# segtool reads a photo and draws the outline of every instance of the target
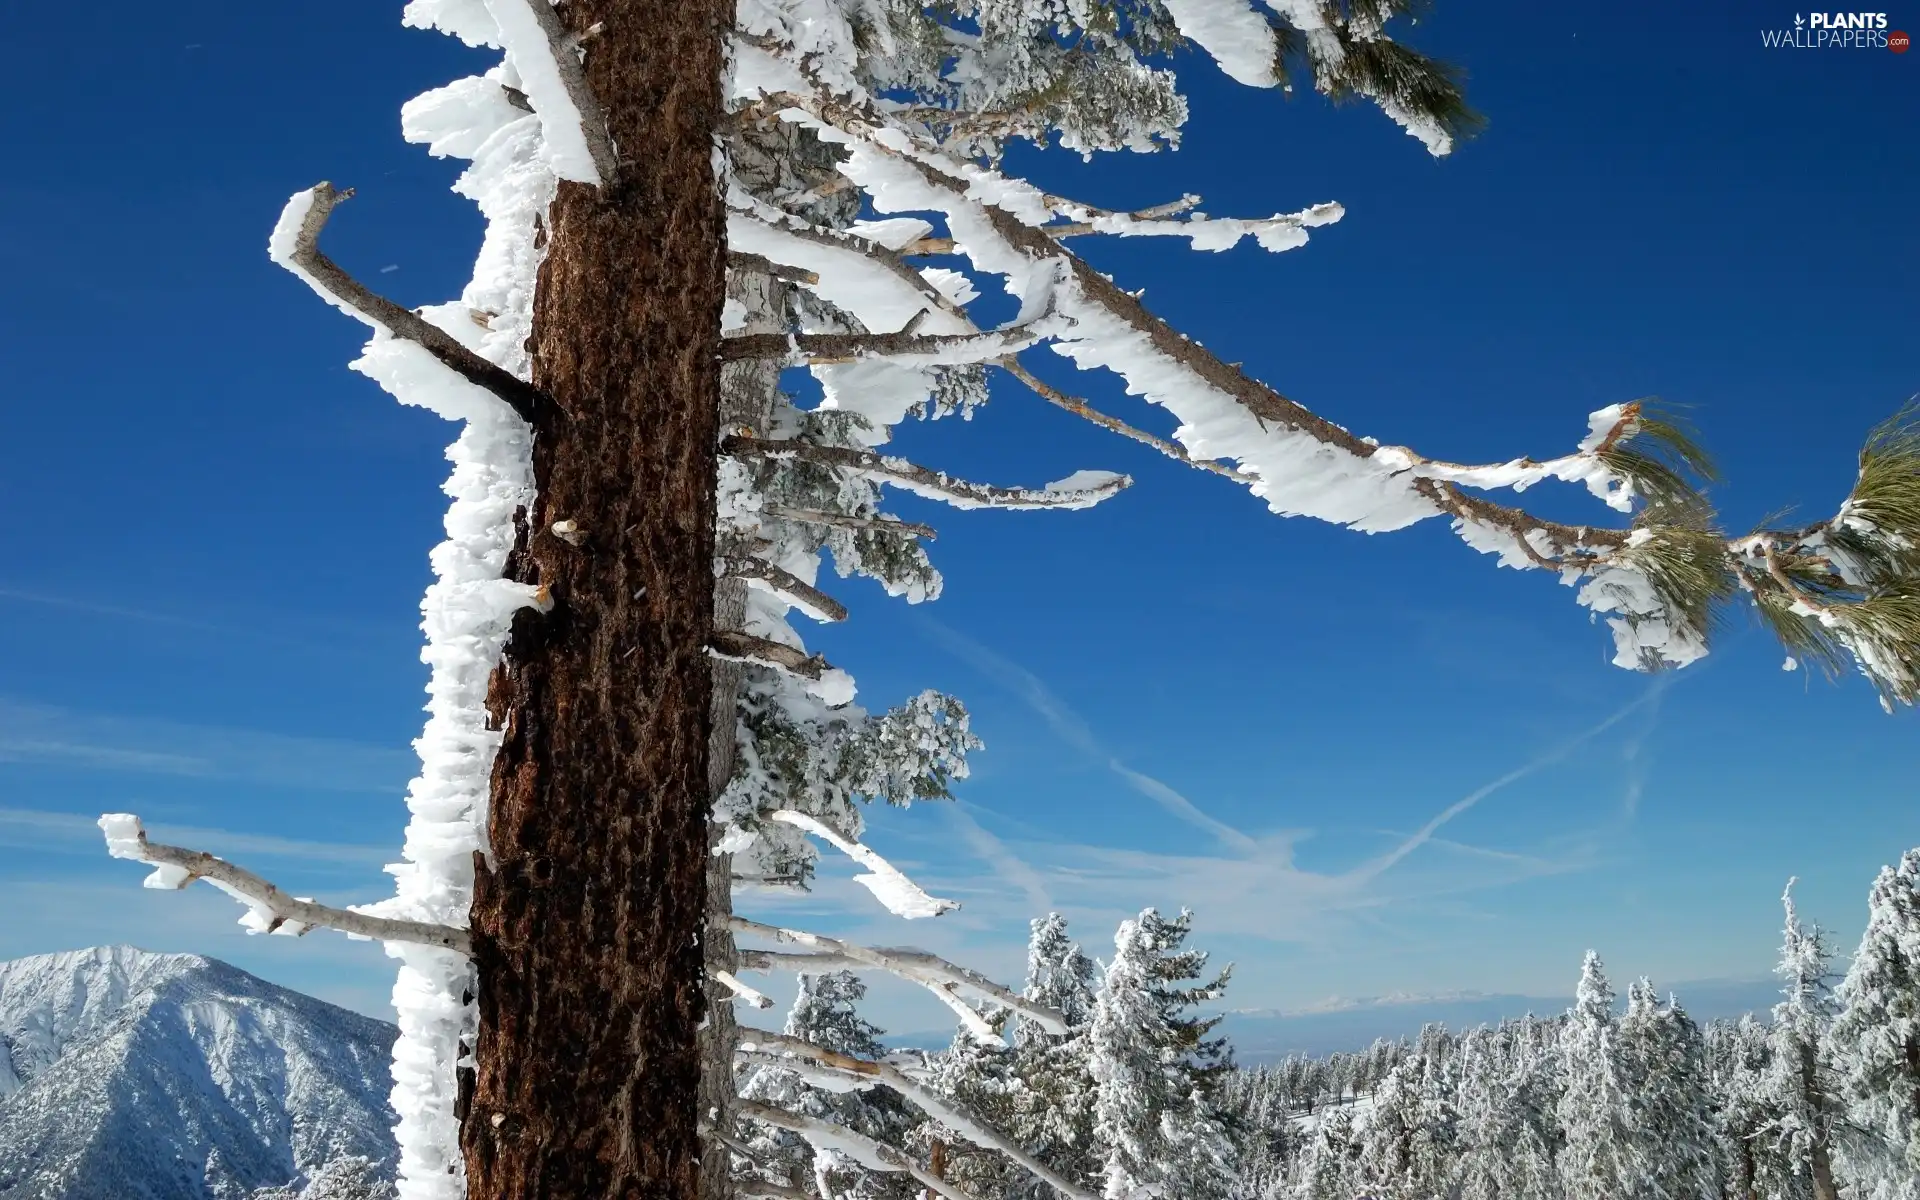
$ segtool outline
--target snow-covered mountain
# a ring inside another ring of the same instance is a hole
[[[264,981],[224,963],[202,957],[109,947],[0,962],[0,1200],[240,1200],[353,1155],[387,1163],[394,1157],[389,1067],[393,1027]]]

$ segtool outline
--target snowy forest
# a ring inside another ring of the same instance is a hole
[[[1025,996],[1069,1017],[1065,1034],[1015,1021],[1011,1045],[962,1025],[941,1052],[886,1052],[882,1032],[858,1016],[864,986],[850,972],[806,977],[783,1030],[765,1048],[799,1037],[843,1056],[886,1062],[901,1089],[934,1093],[916,1106],[884,1083],[859,1092],[753,1052],[742,1066],[742,1098],[833,1120],[898,1153],[931,1163],[943,1181],[928,1190],[989,1200],[1048,1195],[1048,1181],[989,1149],[967,1120],[941,1119],[943,1104],[989,1120],[1065,1183],[1110,1197],[1143,1195],[1242,1200],[1596,1200],[1631,1197],[1713,1200],[1912,1197],[1920,1183],[1920,1094],[1911,957],[1919,932],[1920,854],[1910,854],[1873,884],[1868,931],[1838,987],[1825,931],[1798,918],[1789,886],[1779,973],[1783,997],[1770,1014],[1701,1024],[1645,978],[1628,985],[1624,1013],[1597,954],[1585,955],[1572,1009],[1459,1032],[1429,1024],[1414,1041],[1378,1041],[1365,1051],[1238,1069],[1205,1006],[1224,993],[1227,972],[1209,975],[1206,953],[1187,947],[1192,915],[1168,919],[1150,909],[1122,926],[1104,963],[1096,964],[1071,938],[1058,914],[1033,922]],[[768,1197],[912,1195],[917,1187],[858,1171],[859,1156],[824,1155],[777,1123],[735,1150],[754,1168],[741,1192]]]
[[[1408,46],[1414,0],[646,0],[411,0],[404,21],[491,51],[490,68],[410,100],[400,115],[407,140],[468,164],[456,187],[487,220],[471,280],[457,299],[413,310],[386,299],[323,252],[321,238],[352,238],[348,189],[324,182],[293,194],[266,240],[267,255],[370,337],[354,368],[400,401],[457,422],[445,530],[422,609],[429,702],[392,897],[351,907],[316,903],[205,851],[153,842],[132,813],[101,817],[110,854],[152,866],[148,887],[211,883],[239,901],[249,930],[291,937],[324,927],[380,942],[397,963],[394,1086],[401,1200],[527,1197],[1036,1200],[1250,1197],[1920,1197],[1920,853],[1876,882],[1868,938],[1835,992],[1823,937],[1787,914],[1786,998],[1770,1022],[1704,1029],[1642,982],[1619,1017],[1598,958],[1588,957],[1573,1012],[1325,1062],[1238,1071],[1209,1011],[1229,983],[1190,942],[1195,918],[1149,911],[1083,946],[1057,916],[1036,921],[1025,986],[1004,985],[943,957],[759,920],[768,891],[807,889],[823,852],[852,859],[872,900],[905,922],[953,911],[866,842],[861,806],[943,800],[981,746],[961,700],[935,690],[864,708],[849,674],[807,647],[805,629],[849,617],[830,577],[867,577],[904,604],[936,600],[935,529],[887,510],[888,488],[967,509],[1072,512],[1122,496],[1129,477],[1072,463],[1041,486],[972,482],[886,452],[901,422],[968,418],[986,402],[1050,404],[1246,492],[1273,513],[1381,535],[1431,520],[1524,586],[1551,578],[1604,627],[1616,667],[1653,672],[1698,663],[1728,619],[1749,616],[1779,639],[1790,669],[1864,675],[1889,713],[1920,699],[1920,411],[1904,409],[1865,437],[1855,486],[1823,519],[1728,532],[1708,501],[1714,463],[1676,413],[1630,398],[1569,419],[1570,451],[1474,464],[1448,461],[1333,423],[1182,335],[1072,249],[1080,238],[1167,237],[1203,250],[1298,252],[1345,211],[1331,200],[1259,217],[1213,215],[1190,193],[1132,212],[1050,193],[1005,168],[1013,144],[1084,156],[1171,150],[1188,115],[1174,66],[1365,105],[1406,129],[1408,152],[1444,156],[1479,127],[1457,70]],[[864,974],[905,978],[951,1010],[959,1029],[948,1051],[902,1055],[860,1014]],[[1074,393],[1076,372],[1110,372],[1150,417],[1137,425]],[[735,1016],[771,1006],[755,976],[798,975],[800,996],[778,1034]],[[1518,505],[1519,493],[1558,484],[1593,506],[1592,522],[1550,520]]]

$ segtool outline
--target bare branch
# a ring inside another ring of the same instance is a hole
[[[1078,1187],[1022,1149],[1017,1143],[993,1128],[959,1104],[889,1064],[848,1056],[786,1034],[747,1030],[742,1032],[741,1053],[765,1065],[780,1066],[782,1056],[798,1056],[842,1078],[862,1079],[893,1088],[928,1115],[975,1144],[996,1151],[1040,1179],[1069,1200],[1100,1200],[1096,1195]],[[768,1047],[779,1053],[766,1053],[759,1048]]]
[[[817,272],[777,263],[765,256],[741,251],[729,251],[727,262],[729,269],[765,274],[777,279],[804,284],[816,284],[821,281]]]
[[[762,510],[766,515],[793,522],[860,529],[880,529],[936,540],[937,531],[929,526],[883,515],[861,516],[769,505]]]
[[[721,559],[721,569],[724,576],[761,581],[775,594],[817,620],[825,622],[845,621],[849,613],[842,603],[776,565],[751,556],[728,556]]]
[[[917,256],[942,256],[956,253],[957,244],[954,239],[946,237],[922,237],[906,244],[898,252],[902,257]]]
[[[918,358],[942,364],[959,364],[992,361],[1007,353],[1035,346],[1049,335],[1052,321],[993,330],[950,334],[921,335],[914,332],[918,324],[912,321],[899,332],[854,334],[826,333],[772,333],[735,335],[721,338],[721,361],[752,359],[783,359],[790,365],[831,365],[852,363],[871,358]]]
[[[818,682],[830,667],[824,657],[764,638],[734,630],[715,630],[709,637],[709,649],[720,657],[772,668]]]
[[[984,976],[925,951],[908,948],[880,948],[864,946],[823,935],[769,925],[736,915],[728,918],[731,931],[764,938],[777,943],[803,946],[819,953],[799,954],[747,949],[740,952],[743,971],[794,970],[815,973],[851,965],[882,970],[919,983],[948,983],[1009,1009],[1055,1035],[1069,1032],[1064,1018],[1058,1012],[1029,1000]]]
[[[1084,401],[1060,391],[1031,374],[1016,358],[1009,356],[995,363],[1013,375],[1042,398],[1101,427],[1149,446],[1180,462],[1219,474],[1241,483],[1252,483],[1256,479],[1224,463],[1192,457],[1184,447],[1141,430],[1093,408]]]
[[[862,1165],[876,1170],[907,1173],[928,1189],[949,1200],[976,1200],[971,1195],[934,1175],[903,1152],[842,1127],[815,1118],[799,1115],[758,1101],[743,1099],[738,1102],[737,1114],[799,1134],[818,1146],[824,1146],[847,1154]]]
[[[903,460],[869,451],[789,441],[774,441],[734,435],[722,440],[721,453],[738,458],[792,458],[857,471],[960,508],[1062,509],[1085,508],[1108,498],[1132,484],[1129,476],[1106,474],[1087,486],[1053,486],[1038,489],[1008,488],[962,481]]]
[[[99,819],[111,857],[155,865],[144,886],[160,889],[182,889],[198,878],[213,884],[250,908],[242,923],[255,932],[303,934],[310,929],[323,927],[380,941],[424,945],[472,955],[471,939],[467,930],[435,924],[391,919],[324,905],[290,895],[261,877],[209,853],[150,842],[138,817],[130,814],[106,814]]]
[[[321,252],[316,242],[334,207],[352,196],[352,189],[338,190],[324,181],[290,199],[270,240],[270,257],[301,278],[327,301],[372,327],[418,345],[469,382],[496,395],[528,423],[537,427],[562,413],[546,393],[474,353],[442,329],[366,288]]]
[[[763,1200],[816,1200],[811,1194],[801,1189],[787,1185],[776,1183],[755,1177],[736,1177],[732,1181],[736,1193],[744,1196],[757,1197]]]

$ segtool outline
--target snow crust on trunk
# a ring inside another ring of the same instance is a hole
[[[532,589],[501,579],[514,540],[513,513],[533,501],[530,430],[505,402],[458,376],[422,348],[378,329],[353,366],[403,402],[465,424],[448,452],[446,539],[430,553],[434,580],[422,601],[423,659],[430,667],[426,727],[414,744],[422,765],[406,796],[410,814],[401,861],[386,868],[396,880],[396,896],[363,909],[382,916],[466,926],[473,891],[472,854],[484,850],[490,773],[501,735],[487,728],[486,689],[517,610],[533,601]],[[488,224],[471,280],[456,303],[421,309],[421,315],[483,357],[524,378],[532,299],[541,253],[533,244],[536,218],[551,200],[556,181],[538,118],[508,104],[503,89],[522,80],[511,62],[420,96],[402,109],[403,133],[435,154],[472,160],[453,190],[477,203]],[[458,953],[414,945],[386,944],[386,952],[401,962],[393,994],[401,1034],[394,1048],[392,1096],[400,1154],[399,1200],[462,1200],[466,1183],[455,1115],[456,1069],[468,1056],[475,1026],[472,966]],[[435,25],[469,42],[499,45],[499,29],[487,25],[481,5],[440,0],[409,7],[409,24]],[[283,263],[305,210],[296,196],[275,232],[269,252]]]

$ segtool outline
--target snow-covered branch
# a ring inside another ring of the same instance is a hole
[[[798,1134],[818,1151],[833,1150],[863,1166],[876,1171],[907,1173],[929,1190],[949,1200],[976,1200],[970,1194],[939,1178],[901,1151],[821,1119],[799,1115],[758,1101],[743,1099],[737,1102],[737,1114]]]
[[[875,851],[861,843],[847,838],[811,815],[791,810],[779,810],[768,815],[770,820],[804,830],[824,840],[866,868],[869,873],[855,876],[855,881],[865,887],[890,911],[904,919],[932,917],[961,907],[958,902],[932,897]]]
[[[757,582],[813,619],[824,622],[837,622],[847,619],[848,611],[841,602],[782,568],[755,557],[744,555],[730,555],[720,559],[720,568],[724,576]]]
[[[471,955],[471,938],[466,930],[436,924],[383,918],[294,897],[272,883],[236,865],[205,852],[149,842],[139,817],[129,814],[104,814],[99,820],[110,856],[155,866],[143,885],[155,889],[182,889],[198,878],[212,884],[249,908],[241,923],[254,933],[301,935],[313,928],[327,928],[380,941],[424,945]]]
[[[743,971],[791,970],[812,973],[853,967],[882,970],[917,983],[947,984],[1012,1010],[1017,1015],[1056,1035],[1068,1032],[1067,1022],[1058,1012],[1027,999],[983,975],[922,950],[907,948],[878,948],[852,943],[824,935],[769,925],[736,915],[729,918],[729,928],[735,933],[760,937],[779,944],[802,946],[815,953],[794,953],[749,949],[740,951]]]
[[[1178,444],[1149,433],[1094,408],[1085,401],[1055,388],[1032,374],[1015,358],[1010,356],[995,363],[1048,402],[1112,432],[1149,446],[1179,462],[1216,473],[1243,483],[1254,482],[1251,477],[1224,463],[1194,457]]]
[[[1042,488],[1011,488],[962,481],[901,459],[864,450],[734,435],[722,440],[721,453],[738,458],[792,458],[855,471],[959,508],[1074,509],[1090,507],[1131,485],[1130,477],[1109,472],[1084,471]]]
[[[932,540],[937,540],[937,531],[930,526],[884,515],[862,516],[775,505],[767,505],[762,510],[766,515],[780,519],[799,523],[859,529],[875,529],[891,531]]]
[[[767,275],[784,281],[805,284],[818,284],[820,276],[817,272],[776,262],[765,256],[735,250],[728,253],[727,262],[729,269]]]
[[[364,287],[318,249],[318,237],[335,207],[353,194],[351,189],[339,190],[324,181],[289,198],[269,241],[269,258],[303,280],[333,306],[377,330],[420,346],[446,367],[507,403],[524,421],[536,425],[559,411],[546,393],[475,353],[439,327]]]
[[[718,657],[769,667],[812,681],[820,681],[833,669],[821,655],[807,653],[801,649],[737,630],[714,630],[709,639],[710,648]]]
[[[744,1032],[739,1050],[751,1061],[787,1069],[805,1075],[813,1071],[826,1072],[840,1080],[864,1080],[871,1084],[885,1084],[901,1094],[929,1116],[980,1147],[997,1151],[1053,1188],[1068,1200],[1099,1200],[1095,1194],[1077,1187],[962,1106],[889,1064],[848,1056],[789,1035],[750,1030]]]
[[[546,159],[560,178],[604,186],[613,183],[617,174],[617,156],[600,106],[587,80],[576,39],[549,0],[485,0],[532,106],[540,118]]]
[[[711,973],[713,978],[731,991],[735,997],[749,1004],[753,1007],[764,1010],[773,1007],[773,1000],[741,981],[731,972],[724,970],[716,970]]]

